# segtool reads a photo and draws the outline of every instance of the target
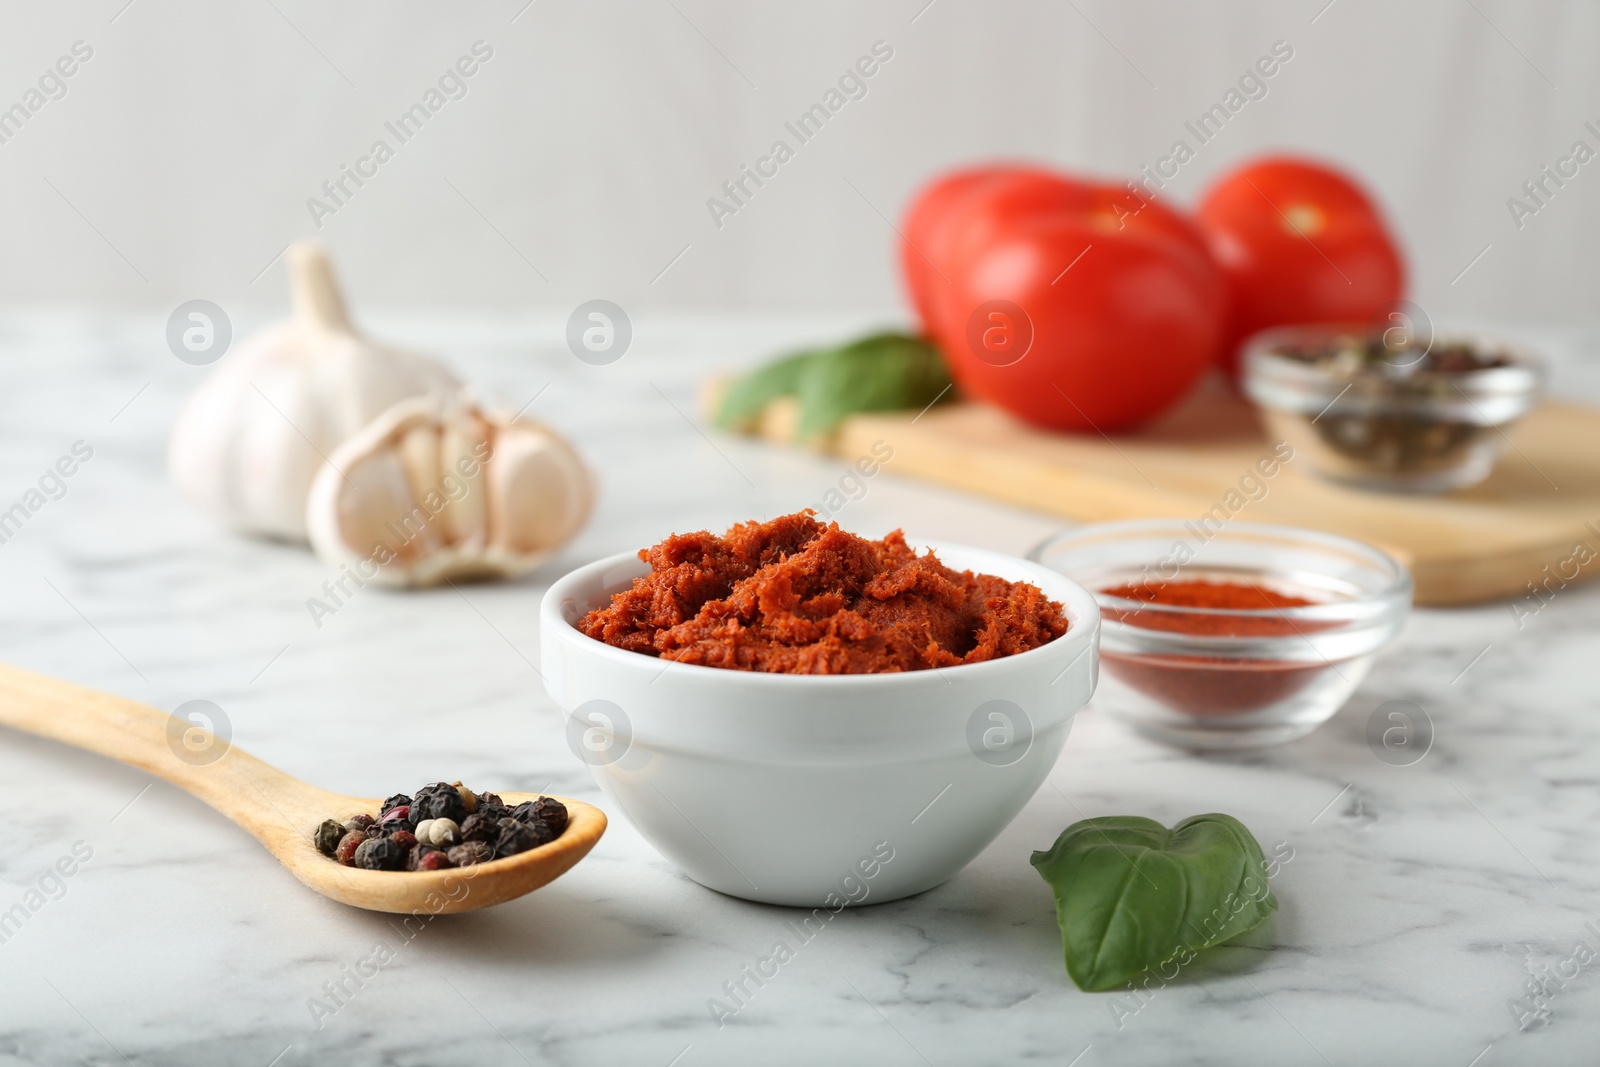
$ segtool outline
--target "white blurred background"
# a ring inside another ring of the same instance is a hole
[[[972,0],[742,4],[717,0],[522,0],[466,5],[288,0],[101,0],[73,5],[7,5],[0,17],[0,109],[27,104],[41,77],[80,40],[94,53],[24,120],[0,127],[0,304],[166,309],[189,298],[272,308],[284,303],[280,251],[290,239],[314,234],[332,246],[355,299],[369,306],[553,313],[602,296],[633,310],[781,311],[816,308],[901,314],[892,226],[919,184],[942,168],[979,158],[1023,157],[1117,178],[1157,160],[1211,104],[1279,40],[1294,56],[1168,186],[1173,200],[1190,203],[1213,175],[1251,154],[1279,147],[1316,154],[1362,175],[1382,200],[1409,253],[1415,297],[1439,317],[1562,326],[1594,323],[1600,163],[1587,165],[1518,229],[1506,201],[1581,138],[1600,151],[1600,68],[1600,4],[1486,1],[1393,4],[1384,0],[1299,0],[1269,3],[979,2]],[[784,130],[880,40],[894,55],[808,144]],[[386,129],[481,40],[493,54],[406,144]],[[781,137],[796,155],[719,229],[706,202]],[[318,227],[306,202],[381,139],[395,154]]]

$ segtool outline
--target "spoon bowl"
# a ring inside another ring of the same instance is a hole
[[[326,818],[342,821],[360,813],[376,815],[382,800],[331,793],[289,776],[205,730],[137,702],[0,664],[0,724],[92,751],[156,775],[193,794],[249,832],[308,888],[342,903],[379,912],[432,915],[465,912],[511,900],[539,888],[566,872],[589,852],[606,829],[607,818],[599,809],[577,800],[556,796],[568,809],[569,823],[560,838],[518,855],[466,867],[411,872],[375,871],[344,866],[315,848],[312,832]],[[500,793],[509,807],[544,794]]]
[[[381,912],[435,915],[470,911],[511,900],[538,889],[570,869],[590,851],[606,828],[606,817],[597,807],[565,797],[554,796],[566,806],[570,822],[560,837],[545,845],[513,856],[471,866],[427,871],[378,871],[344,866],[315,848],[310,832],[327,817],[342,821],[357,814],[376,814],[382,800],[353,797],[313,790],[329,804],[292,831],[269,840],[258,833],[257,838],[306,886],[325,896],[348,905]],[[511,807],[552,794],[502,792],[498,795]]]

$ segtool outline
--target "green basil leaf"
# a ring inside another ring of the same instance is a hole
[[[817,353],[812,350],[784,357],[734,381],[722,397],[715,419],[718,425],[726,429],[739,430],[750,426],[768,404],[781,396],[794,395],[798,392],[801,372],[806,365]]]
[[[926,340],[896,333],[875,334],[844,347],[816,354],[801,370],[798,392],[802,412],[796,435],[803,441],[835,429],[849,414],[921,408],[931,403],[952,385],[942,355]]]
[[[797,436],[803,441],[831,431],[851,413],[926,407],[951,387],[951,380],[940,353],[925,340],[898,333],[879,333],[840,347],[811,350],[786,356],[735,381],[723,396],[715,420],[723,429],[748,429],[770,402],[782,396],[797,396],[801,408]]]
[[[1077,986],[1087,992],[1117,989],[1152,967],[1184,966],[1200,951],[1229,940],[1259,925],[1278,908],[1269,888],[1263,852],[1254,837],[1238,820],[1223,814],[1205,814],[1183,820],[1170,830],[1148,818],[1123,816],[1088,819],[1067,827],[1048,851],[1034,852],[1030,860],[1053,889],[1067,972]]]

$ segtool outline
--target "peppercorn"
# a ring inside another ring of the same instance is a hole
[[[388,835],[387,839],[392,843],[408,851],[419,843],[417,837],[409,831],[403,830],[398,830]]]
[[[532,803],[532,809],[539,820],[549,826],[555,836],[560,836],[568,826],[569,814],[563,803],[552,797],[542,796]]]
[[[444,846],[456,844],[462,840],[459,826],[452,820],[447,818],[428,819],[417,825],[417,839],[426,844],[437,846]]]
[[[347,832],[340,840],[333,855],[340,864],[347,866],[354,866],[354,856],[359,846],[368,840],[365,832],[360,830],[353,830]]]
[[[313,835],[314,842],[319,851],[326,855],[332,855],[336,850],[340,841],[347,831],[343,825],[336,820],[328,819],[319,825]]]
[[[395,833],[400,832],[414,833],[415,824],[409,820],[395,820],[395,821],[379,823],[374,829],[378,832],[377,836],[391,836]]]
[[[494,851],[497,858],[519,854],[525,852],[554,840],[555,836],[547,825],[539,821],[527,822],[514,819],[502,822],[500,834],[496,841]]]
[[[347,819],[343,825],[347,831],[365,831],[376,822],[375,818],[368,814],[362,813]]]
[[[542,824],[548,828],[552,837],[558,836],[565,830],[567,822],[567,813],[565,807],[560,802],[548,797],[541,797],[537,800],[520,803],[511,813],[514,819],[529,825]]]
[[[467,814],[471,814],[477,810],[477,798],[473,791],[463,785],[460,781],[452,783],[462,800]]]
[[[461,823],[460,834],[463,841],[477,841],[492,842],[499,836],[501,820],[486,812],[480,811],[469,816]]]
[[[450,862],[459,867],[469,866],[489,861],[494,858],[494,849],[487,843],[480,841],[470,841],[451,847],[446,854]]]
[[[368,828],[367,833],[370,838],[386,837],[400,831],[414,831],[415,824],[409,817],[407,807],[402,806],[390,810],[382,819]]]
[[[410,847],[399,844],[393,838],[369,839],[355,851],[355,865],[364,869],[389,871],[400,870],[405,867]]]
[[[417,871],[424,871],[446,869],[454,866],[448,857],[446,852],[436,849],[428,849],[409,869]]]
[[[447,818],[459,824],[468,814],[465,804],[459,792],[452,786],[447,783],[439,783],[419,791],[412,805],[417,819],[428,819]]]
[[[452,866],[447,857],[445,851],[423,843],[419,843],[412,848],[408,854],[406,870],[420,870],[448,868]],[[430,860],[430,856],[437,857]]]
[[[412,798],[405,794],[395,794],[384,800],[380,808],[380,815],[386,814],[393,808],[404,806],[410,806],[412,802]]]
[[[480,809],[485,806],[496,808],[505,808],[506,806],[501,797],[497,794],[485,792],[479,792],[477,796]]]

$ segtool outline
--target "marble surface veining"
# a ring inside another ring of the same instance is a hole
[[[1593,1063],[1600,1055],[1600,959],[1569,963],[1578,941],[1600,950],[1600,656],[1600,588],[1567,590],[1519,630],[1505,605],[1418,613],[1341,714],[1305,741],[1252,755],[1193,757],[1137,739],[1091,710],[1083,714],[1047,784],[992,846],[949,883],[916,898],[840,913],[719,1027],[707,1004],[783,937],[800,913],[722,897],[685,879],[618,816],[590,858],[543,891],[501,907],[433,922],[416,932],[308,893],[244,833],[189,796],[134,770],[15,732],[0,731],[0,780],[5,782],[0,912],[39,889],[44,902],[0,944],[0,1065],[25,1064],[705,1064],[1435,1064],[1447,1067]],[[837,320],[639,320],[631,353],[613,367],[584,366],[563,349],[559,322],[388,317],[378,330],[445,353],[486,391],[570,434],[600,474],[603,496],[587,531],[527,581],[416,593],[363,590],[317,625],[307,607],[329,572],[303,549],[230,536],[181,502],[163,474],[166,428],[200,371],[166,352],[160,320],[51,313],[0,317],[0,511],[81,440],[94,455],[0,550],[0,658],[168,709],[201,697],[226,710],[235,743],[300,778],[346,793],[381,795],[441,778],[599,799],[533,669],[540,639],[535,608],[545,584],[574,565],[681,531],[815,504],[843,472],[842,464],[700,432],[692,392],[704,372],[866,324]],[[1136,812],[1169,822],[1211,809],[1237,814],[1266,845],[1293,852],[1273,882],[1282,909],[1267,925],[1141,998],[1080,994],[1065,977],[1049,893],[1027,858],[1079,817]],[[894,528],[1020,554],[1058,525],[1050,518],[895,478],[891,464],[838,517],[862,533]],[[1363,740],[1368,714],[1395,697],[1418,701],[1436,724],[1434,748],[1414,767],[1380,763]],[[1549,336],[1564,389],[1600,397],[1596,336]],[[309,1005],[382,943],[392,958],[330,1017],[316,1018]],[[78,844],[90,856],[58,883],[44,873]]]

